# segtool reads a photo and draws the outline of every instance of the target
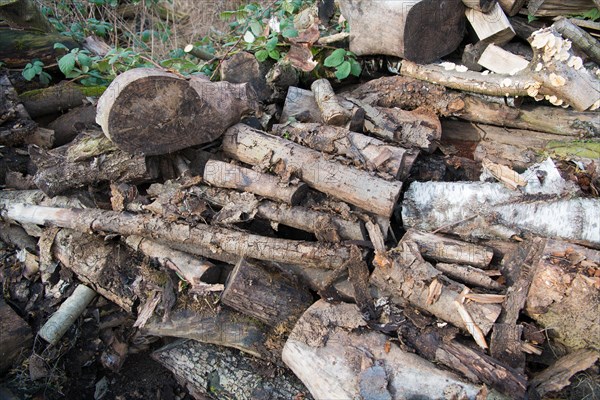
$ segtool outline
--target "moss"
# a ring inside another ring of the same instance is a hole
[[[582,141],[575,141],[567,143],[563,142],[553,141],[547,144],[547,151],[560,157],[579,157],[592,159],[596,159],[600,158],[600,142]]]
[[[21,100],[39,100],[44,98],[62,95],[70,95],[75,92],[75,93],[80,94],[84,97],[98,97],[103,94],[107,87],[105,86],[92,86],[88,87],[74,84],[72,85],[62,85],[52,86],[48,88],[37,89],[25,92],[20,95]]]

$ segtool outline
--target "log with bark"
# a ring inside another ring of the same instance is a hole
[[[509,16],[513,16],[519,13],[519,12],[523,7],[527,1],[528,0],[498,0],[498,2],[501,6],[505,13],[509,15]]]
[[[142,153],[148,155],[164,154],[217,139],[227,128],[240,121],[241,117],[257,107],[255,94],[248,84],[233,84],[226,82],[214,83],[196,76],[187,81],[174,74],[155,69],[139,68],[130,70],[120,75],[114,80],[98,102],[96,122],[101,126],[104,133],[121,149],[131,153]]]
[[[377,139],[339,127],[327,126],[311,123],[291,123],[280,125],[274,125],[272,131],[297,143],[332,155],[335,157],[342,156],[355,166],[359,166],[370,171],[375,170],[392,176],[397,179],[405,179],[409,175],[411,167],[419,153],[415,150],[405,149],[401,147],[389,145]]]
[[[311,89],[314,95],[317,104],[321,113],[321,116],[325,124],[337,126],[344,126],[350,121],[351,117],[350,113],[343,107],[338,102],[330,82],[326,79],[318,79],[311,84]]]
[[[5,302],[3,298],[0,298],[0,318],[2,322],[0,325],[0,373],[4,373],[8,371],[21,354],[21,352],[31,345],[33,337],[31,329],[27,323]]]
[[[67,82],[41,89],[33,90],[19,94],[24,106],[33,119],[35,118],[47,115],[60,113],[68,110],[88,103],[86,97],[100,97],[107,88],[104,86],[95,86],[87,87],[70,82]]]
[[[243,51],[241,51],[224,60],[220,64],[220,72],[221,80],[236,84],[247,83],[252,87],[257,96],[260,101],[268,100],[273,94],[272,90],[267,84],[266,78],[269,68],[269,63],[260,63],[253,54]],[[192,47],[189,52],[199,58],[208,61],[215,57],[199,48]]]
[[[600,64],[600,42],[584,30],[574,24],[568,18],[561,18],[552,25],[565,39],[569,39],[576,46],[585,52],[592,60],[598,64]]]
[[[54,139],[53,146],[61,146],[66,144],[73,140],[79,133],[85,130],[96,129],[100,129],[95,122],[96,110],[94,106],[90,105],[84,105],[72,109],[60,116],[49,124],[48,127],[54,131]]]
[[[0,28],[0,58],[8,68],[23,68],[34,59],[38,59],[46,65],[54,63],[57,57],[64,53],[62,50],[58,50],[54,48],[54,43],[60,43],[70,49],[78,47],[77,43],[71,39],[58,33],[43,33],[38,31],[22,30],[16,30]]]
[[[223,149],[230,156],[243,162],[253,165],[267,165],[288,174],[296,174],[307,184],[311,187],[322,192],[376,214],[389,217],[392,213],[403,184],[399,182],[390,182],[373,176],[366,172],[328,160],[319,152],[304,147],[282,138],[266,134],[243,124],[238,124],[226,131],[223,140]]]
[[[466,8],[461,0],[453,0],[440,7],[438,2],[432,0],[410,1],[403,0],[390,3],[367,4],[360,1],[340,1],[340,7],[341,13],[348,21],[350,28],[350,51],[360,56],[381,54],[399,57],[419,62],[430,62],[454,51],[460,43],[463,37],[465,22],[464,13]],[[382,21],[389,21],[385,30],[375,29]]]
[[[430,398],[443,398],[445,393],[452,391],[459,398],[474,399],[479,390],[477,386],[463,381],[454,374],[437,368],[432,364],[416,355],[403,350],[382,333],[368,330],[367,323],[363,320],[357,305],[342,303],[336,305],[320,300],[308,309],[296,325],[285,345],[282,355],[284,361],[308,388],[313,396],[318,399],[399,399],[423,396]]]
[[[559,0],[530,0],[528,3],[528,14],[533,16],[540,17],[581,14],[594,9],[596,5],[593,0],[572,0],[568,2],[564,2]]]

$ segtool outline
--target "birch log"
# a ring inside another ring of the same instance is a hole
[[[396,400],[419,397],[430,398],[444,398],[445,391],[454,389],[459,398],[474,399],[478,392],[478,387],[461,380],[454,374],[437,368],[431,363],[414,354],[406,352],[393,342],[388,348],[389,338],[384,334],[368,330],[357,306],[353,304],[341,303],[336,305],[320,300],[308,309],[296,325],[285,345],[282,354],[283,360],[307,387],[312,395],[317,399],[345,400],[350,399],[383,399]]]
[[[297,173],[305,183],[317,190],[376,214],[389,217],[392,213],[403,185],[399,182],[391,182],[372,176],[368,173],[326,159],[318,152],[304,147],[287,140],[266,134],[243,124],[238,124],[227,130],[223,139],[223,148],[225,152],[234,158],[249,164],[256,165],[265,163],[285,171]]]

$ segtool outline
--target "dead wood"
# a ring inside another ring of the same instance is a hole
[[[509,15],[509,16],[513,16],[519,13],[519,12],[523,7],[527,1],[528,0],[498,0],[498,2],[501,6],[505,13]]]
[[[73,108],[50,123],[48,127],[54,131],[54,146],[62,146],[73,140],[80,132],[91,129],[98,128],[95,122],[96,110],[94,106],[90,105],[84,105],[79,107]]]
[[[268,100],[273,94],[272,89],[267,85],[266,76],[269,70],[269,63],[260,63],[253,54],[243,51],[241,51],[224,60],[220,64],[220,74],[221,80],[237,84],[248,83],[257,95],[258,100],[263,101]],[[190,53],[198,57],[207,61],[213,59],[214,56],[198,48],[191,47]]]
[[[37,240],[28,234],[22,227],[15,225],[11,225],[7,223],[0,223],[0,239],[5,243],[16,247],[20,249],[25,249],[29,251],[36,252],[37,244]]]
[[[205,182],[216,187],[234,189],[256,194],[273,200],[278,201],[292,205],[297,205],[303,200],[308,190],[308,186],[303,183],[296,184],[290,183],[285,184],[281,179],[275,176],[245,168],[236,165],[215,160],[209,160],[205,165],[203,177]]]
[[[529,66],[529,61],[523,57],[510,52],[494,44],[490,44],[482,53],[477,62],[486,69],[498,74],[506,74],[513,75],[523,70]]]
[[[7,75],[2,75],[0,78],[0,145],[9,146],[21,145],[35,132],[37,125],[30,117],[24,106],[20,102],[19,98]]]
[[[438,369],[434,365],[412,353],[405,352],[393,342],[389,344],[389,337],[381,333],[368,330],[357,306],[352,304],[342,303],[336,305],[320,300],[308,309],[296,325],[285,345],[282,355],[284,361],[305,384],[315,398],[347,399],[360,398],[394,399],[409,398],[416,396],[426,396],[432,398],[442,398],[445,391],[454,388],[458,394],[467,398],[474,398],[480,388],[461,380],[454,374]]]
[[[552,25],[565,39],[569,39],[576,46],[585,52],[592,60],[598,64],[600,64],[600,42],[584,30],[574,24],[568,18],[561,18]]]
[[[27,323],[5,302],[3,298],[0,298],[0,318],[2,322],[0,325],[0,372],[5,373],[13,366],[13,362],[17,360],[21,353],[31,345],[33,337],[31,329]]]
[[[266,368],[252,358],[234,350],[190,340],[182,340],[170,344],[154,352],[152,357],[174,373],[177,378],[183,383],[193,397],[199,399],[216,394],[219,398],[227,398],[243,400],[248,400],[260,398],[285,399],[292,399],[302,395],[309,400],[306,389],[295,376],[285,369]]]
[[[7,68],[23,68],[34,59],[40,59],[46,66],[56,62],[56,58],[63,54],[61,50],[54,49],[54,43],[61,43],[70,49],[78,47],[77,43],[71,39],[59,33],[45,33],[34,30],[28,30],[8,29],[4,27],[0,29],[0,57]]]
[[[253,129],[246,125],[239,124],[226,131],[223,140],[223,149],[229,155],[243,162],[253,165],[269,165],[280,171],[298,175],[306,184],[315,189],[379,215],[390,216],[393,210],[402,186],[401,182],[390,182],[373,176],[368,173],[325,159],[321,153],[304,147],[287,140]]]
[[[477,36],[481,42],[490,43],[494,43],[498,45],[502,45],[510,41],[516,34],[499,3],[494,3],[489,11],[482,11],[471,8],[466,10],[466,16]]]
[[[472,8],[479,11],[486,13],[492,10],[492,9],[496,3],[496,0],[463,0],[463,2],[468,8]]]
[[[466,265],[440,263],[436,263],[435,268],[456,281],[465,283],[466,284],[472,286],[485,288],[491,290],[499,290],[503,289],[503,285],[494,280],[482,270],[477,268]]]
[[[226,129],[239,121],[244,113],[254,109],[256,105],[255,95],[248,84],[233,84],[226,82],[215,83],[196,77],[187,81],[173,74],[154,69],[139,68],[130,70],[120,75],[114,80],[98,102],[96,122],[101,126],[103,131],[120,149],[132,153],[142,153],[147,155],[164,154],[188,147],[212,141],[220,136]],[[128,110],[137,110],[133,114]]]
[[[570,379],[577,373],[585,370],[593,366],[600,356],[598,352],[593,350],[589,350],[582,349],[573,352],[559,359],[549,367],[534,377],[531,382],[531,387],[532,385],[541,397],[551,392],[557,392],[570,384]]]
[[[56,31],[52,25],[39,9],[36,3],[32,0],[3,0],[0,4],[0,18],[6,22],[7,22],[10,28],[17,30],[23,30],[27,29],[47,33],[56,33]]]
[[[545,17],[552,16],[582,14],[596,7],[596,6],[593,0],[572,0],[568,2],[564,2],[559,0],[529,0],[528,5],[528,14],[539,17],[541,16]]]
[[[19,96],[25,108],[32,118],[42,117],[41,116],[60,113],[81,105],[89,103],[86,97],[99,97],[107,88],[103,86],[98,86],[86,87],[72,83],[64,83],[56,85],[50,86],[44,89],[34,90],[23,93]]]
[[[311,89],[314,95],[317,104],[321,113],[322,118],[325,124],[337,126],[344,126],[350,121],[351,117],[350,113],[343,107],[338,102],[330,82],[326,79],[318,79],[311,84]]]

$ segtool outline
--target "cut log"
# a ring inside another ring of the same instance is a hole
[[[54,43],[61,43],[70,49],[78,47],[77,43],[71,39],[58,33],[42,33],[38,31],[20,30],[16,30],[0,28],[0,58],[7,68],[23,68],[34,59],[38,59],[46,65],[49,65],[55,62],[57,57],[64,53],[62,50],[58,50],[54,48]]]
[[[596,7],[596,6],[593,0],[570,0],[568,3],[560,0],[529,0],[528,5],[528,14],[537,17],[544,17],[566,15],[575,15],[584,13]]]
[[[300,397],[311,399],[307,394],[307,390],[295,376],[284,369],[266,369],[250,357],[244,355],[237,351],[209,344],[205,344],[191,340],[184,340],[172,343],[152,353],[152,357],[172,372],[185,387],[193,397],[199,399],[216,395],[220,398],[244,400],[263,399],[292,399]]]
[[[237,264],[229,276],[226,287],[221,296],[221,301],[232,308],[245,314],[254,317],[270,326],[277,326],[283,330],[290,330],[302,314],[313,302],[312,296],[306,288],[302,288],[291,282],[279,273],[267,270],[264,266],[253,264],[242,258]]]
[[[318,79],[311,84],[311,88],[320,111],[323,120],[327,125],[344,126],[351,118],[350,113],[338,103],[336,96],[330,83],[327,79]]]
[[[217,187],[234,189],[255,194],[292,205],[296,205],[300,203],[306,195],[308,187],[305,183],[294,184],[290,183],[285,185],[278,177],[216,160],[209,160],[206,164],[204,171],[203,177],[206,182]]]
[[[568,18],[561,18],[552,25],[565,39],[568,39],[590,57],[595,63],[600,64],[600,43],[598,40],[581,28],[572,23]]]
[[[41,12],[33,0],[3,0],[0,4],[0,16],[12,29],[19,30],[23,30],[28,29],[45,33],[56,33],[56,31],[52,25],[48,20]]]
[[[255,94],[247,84],[233,84],[226,82],[215,83],[196,77],[186,81],[173,74],[149,68],[138,68],[119,75],[111,84],[98,102],[96,122],[101,126],[103,131],[120,149],[132,153],[142,153],[147,155],[164,154],[195,145],[206,143],[216,139],[229,127],[238,122],[244,113],[256,108]]]
[[[371,55],[387,55],[399,57],[419,62],[430,62],[454,51],[460,43],[463,37],[465,21],[464,16],[465,7],[462,0],[453,0],[440,7],[438,2],[434,0],[411,1],[405,0],[388,3],[379,3],[375,5],[358,1],[351,1],[345,0],[340,2],[340,9],[342,14],[348,21],[350,28],[350,51],[360,56]],[[376,30],[372,28],[379,25],[382,21],[389,21],[385,30]]]
[[[543,326],[548,328],[557,341],[573,349],[592,348],[600,351],[600,328],[598,324],[598,309],[600,309],[600,292],[597,273],[600,266],[600,251],[593,250],[566,242],[548,240],[535,269],[528,295],[525,309],[526,313]]]
[[[466,16],[480,41],[489,43],[493,43],[499,46],[509,42],[515,35],[515,32],[499,3],[495,3],[491,10],[488,12],[479,11],[471,8],[466,10]]]
[[[498,0],[463,0],[463,3],[469,8],[471,8],[479,11],[485,13],[490,12],[494,7],[497,1]]]
[[[53,121],[47,126],[54,131],[54,146],[61,146],[66,144],[73,140],[78,134],[85,130],[94,129],[94,128],[99,129],[95,122],[96,110],[94,106],[90,105],[84,105],[70,110]]]
[[[184,52],[185,52],[201,60],[208,61],[209,61],[216,57],[212,54],[192,44],[189,44],[184,47]]]
[[[502,74],[508,74],[513,75],[523,70],[528,67],[529,61],[522,57],[505,50],[500,47],[493,44],[490,44],[481,55],[478,61],[479,65],[495,73]]]
[[[460,398],[472,399],[477,395],[479,388],[461,380],[455,374],[437,369],[434,365],[414,354],[406,352],[394,343],[389,343],[388,336],[377,332],[366,330],[367,326],[356,305],[343,303],[335,305],[320,300],[308,309],[296,325],[285,346],[282,355],[284,361],[305,384],[316,399],[401,399],[422,396],[429,398],[443,398],[446,391],[454,388]]]
[[[237,84],[248,83],[252,88],[260,101],[268,100],[273,94],[266,81],[266,76],[270,66],[266,63],[259,63],[255,55],[244,51],[241,51],[222,61],[221,60],[220,69],[221,80]],[[201,59],[210,60],[215,57],[198,48],[194,48],[189,52],[196,56],[202,55]],[[206,54],[200,54],[201,51]]]
[[[380,140],[342,128],[315,124],[292,123],[281,125],[274,125],[272,131],[297,143],[313,149],[337,156],[342,156],[355,166],[359,166],[370,171],[375,170],[401,180],[407,178],[413,163],[418,155],[418,151],[405,149],[401,147],[388,145]]]
[[[102,57],[106,56],[112,49],[110,45],[109,45],[99,37],[94,35],[90,35],[85,38],[83,44],[84,49],[88,50],[93,54]]]
[[[489,265],[493,257],[493,250],[487,247],[450,238],[430,233],[409,229],[403,237],[403,240],[413,241],[417,244],[420,252],[424,258],[448,263],[467,264],[486,269]]]
[[[487,274],[483,271],[481,269],[466,265],[440,263],[435,264],[435,268],[451,278],[459,282],[462,282],[468,285],[485,288],[491,290],[500,290],[504,288],[501,284],[494,280]]]
[[[486,42],[481,42],[481,41],[474,44],[467,44],[464,49],[462,55],[461,59],[462,65],[466,66],[470,70],[479,72],[483,69],[479,62],[480,57],[485,50],[490,44]]]
[[[289,173],[297,172],[302,180],[311,187],[322,192],[376,214],[388,217],[392,214],[394,208],[402,187],[401,182],[391,182],[372,176],[368,173],[325,159],[321,153],[296,144],[290,141],[257,131],[246,125],[239,124],[226,131],[223,140],[223,149],[230,156],[248,164],[255,165],[267,163]]]
[[[94,209],[79,210],[25,205],[6,202],[0,202],[5,207],[1,217],[16,221],[41,225],[51,225],[86,232],[90,230],[103,231],[126,235],[138,235],[163,242],[184,244],[206,253],[201,255],[210,258],[225,254],[284,263],[293,263],[306,266],[328,269],[334,269],[341,266],[349,257],[349,247],[265,237],[207,225],[195,227],[182,223],[170,222],[154,217]]]
[[[513,16],[519,13],[519,12],[523,7],[527,1],[528,0],[498,0],[498,2],[501,6],[503,10],[507,15],[512,16]]]
[[[402,218],[405,226],[427,231],[445,227],[441,232],[450,232],[464,237],[479,238],[509,238],[515,235],[519,235],[521,230],[528,231],[536,235],[591,242],[596,244],[600,243],[600,234],[596,223],[600,218],[600,201],[595,199],[581,198],[563,199],[559,197],[552,199],[529,201],[522,195],[496,183],[462,182],[453,183],[441,182],[413,182],[405,194],[402,210]],[[431,204],[438,205],[433,210]]]
[[[49,151],[44,150],[36,146],[30,146],[29,151],[32,160],[38,169],[34,179],[35,184],[45,193],[51,197],[70,189],[82,187],[89,184],[94,184],[104,181],[131,182],[141,182],[154,179],[159,175],[153,160],[147,160],[144,156],[128,154],[115,148],[111,141],[104,137],[101,132],[89,132],[80,136],[79,139],[68,145]]]
[[[100,97],[107,88],[104,86],[98,86],[86,87],[72,83],[63,83],[65,84],[54,85],[47,88],[39,89],[26,92],[20,94],[20,98],[24,106],[32,118],[36,118],[46,115],[60,113],[87,103],[86,97]]]
[[[5,303],[4,299],[0,297],[0,319],[2,322],[0,325],[0,373],[4,374],[12,367],[16,367],[13,363],[17,360],[21,353],[31,345],[33,337],[30,327],[9,305]]]

